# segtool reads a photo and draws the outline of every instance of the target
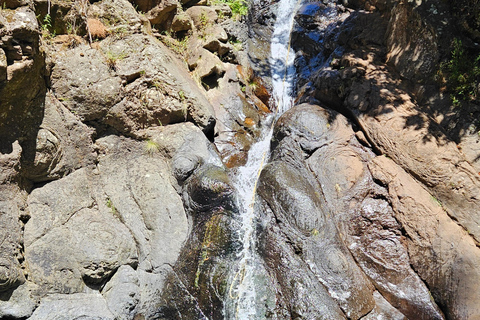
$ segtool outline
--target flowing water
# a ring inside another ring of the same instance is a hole
[[[271,43],[271,56],[270,61],[272,72],[272,84],[273,90],[272,94],[275,104],[276,111],[264,122],[272,125],[265,125],[263,131],[258,140],[249,150],[247,163],[236,172],[234,183],[238,191],[239,207],[241,214],[241,229],[238,234],[243,247],[239,254],[239,268],[235,275],[229,291],[230,298],[235,300],[233,310],[226,317],[230,319],[249,320],[260,319],[262,306],[256,305],[259,284],[261,280],[258,272],[260,265],[257,261],[255,249],[255,197],[257,181],[263,166],[268,159],[270,142],[273,131],[273,124],[278,117],[292,106],[295,69],[294,64],[295,53],[290,47],[290,37],[293,26],[295,12],[301,0],[279,0],[277,12],[277,17]]]

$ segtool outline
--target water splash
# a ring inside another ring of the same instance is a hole
[[[295,70],[294,61],[295,57],[295,53],[291,47],[291,37],[294,21],[295,13],[302,0],[281,0],[278,5],[277,14],[277,19],[274,28],[271,44],[271,54],[270,63],[272,67],[272,94],[277,108],[276,117],[278,117],[290,108],[293,103],[293,97]]]
[[[244,245],[239,253],[239,268],[234,277],[229,293],[230,297],[236,301],[233,313],[226,317],[241,320],[254,320],[263,318],[261,309],[265,307],[257,304],[257,286],[260,278],[258,270],[259,266],[255,250],[255,198],[257,182],[264,164],[268,159],[270,143],[273,131],[273,124],[278,117],[292,106],[293,100],[294,79],[295,71],[294,62],[295,54],[290,45],[295,12],[301,0],[279,0],[277,11],[277,17],[271,43],[271,56],[270,61],[272,68],[272,94],[277,110],[266,119],[266,123],[271,124],[265,126],[257,142],[252,145],[248,153],[248,159],[246,164],[237,170],[236,175],[233,179],[238,192],[238,206],[241,213],[241,228],[239,232],[240,241]]]

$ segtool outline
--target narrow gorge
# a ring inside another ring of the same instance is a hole
[[[474,0],[393,0],[0,0],[0,319],[65,320],[81,319],[116,320],[173,320],[350,319],[379,320],[421,319],[480,320],[480,4]]]

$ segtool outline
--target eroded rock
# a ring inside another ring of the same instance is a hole
[[[0,107],[0,152],[5,153],[10,153],[13,142],[17,140],[24,146],[24,152],[29,152],[28,156],[32,156],[32,151],[36,134],[43,115],[43,103],[45,91],[45,83],[43,79],[45,63],[45,58],[39,47],[39,33],[37,20],[34,11],[27,6],[22,6],[12,10],[8,9],[0,11],[0,47],[2,54],[0,54]]]
[[[93,164],[96,159],[96,155],[94,151],[92,138],[93,134],[93,130],[81,122],[70,112],[51,94],[47,94],[46,101],[44,118],[37,135],[35,159],[34,157],[33,162],[28,161],[24,161],[25,176],[34,181],[41,181],[57,179],[70,173],[79,168]]]

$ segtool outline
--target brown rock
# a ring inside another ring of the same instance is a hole
[[[388,186],[390,200],[395,213],[395,217],[405,229],[407,235],[408,251],[411,258],[412,264],[416,271],[429,286],[435,300],[444,307],[448,319],[475,319],[480,317],[480,309],[477,296],[470,293],[480,291],[480,272],[477,267],[480,263],[480,250],[469,235],[449,217],[439,202],[423,188],[419,185],[404,171],[396,166],[393,161],[384,157],[378,157],[369,165],[375,178],[380,180]]]
[[[413,7],[408,3],[402,3],[395,6],[392,12],[392,17],[389,23],[389,28],[387,32],[387,43],[388,47],[387,62],[393,64],[402,76],[411,80],[422,80],[432,76],[438,69],[438,65],[439,55],[437,47],[437,36],[434,29],[425,24],[422,18],[417,12],[413,11]]]
[[[175,10],[178,5],[178,0],[163,0],[145,14],[150,23],[155,24],[161,24],[167,21],[167,19],[172,18]]]
[[[184,12],[191,17],[196,28],[199,29],[205,28],[209,25],[213,25],[218,19],[218,15],[215,10],[210,7],[206,6],[194,6],[189,8]]]
[[[171,26],[172,31],[176,32],[183,31],[187,31],[192,29],[193,27],[193,22],[189,15],[188,16],[187,14],[183,12],[174,16]]]

